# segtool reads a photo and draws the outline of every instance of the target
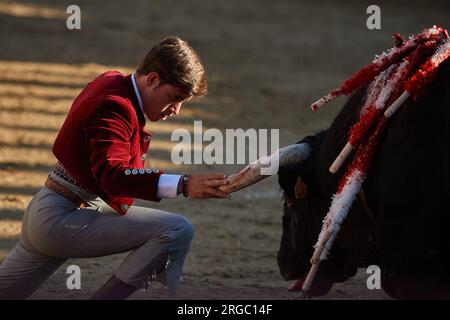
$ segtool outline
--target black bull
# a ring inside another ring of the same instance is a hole
[[[356,274],[357,268],[378,265],[381,269],[382,288],[392,297],[402,299],[427,298],[450,298],[450,110],[450,60],[440,67],[436,79],[416,101],[408,100],[390,120],[377,149],[373,164],[369,171],[361,192],[354,203],[330,252],[330,259],[322,262],[311,292],[314,296],[327,293],[334,282],[342,282]],[[336,192],[339,179],[345,171],[350,157],[338,173],[333,176],[328,169],[345,144],[350,127],[356,122],[365,94],[365,87],[354,94],[345,105],[328,129],[301,140],[312,145],[312,152],[304,163],[295,167],[281,167],[279,173],[279,183],[284,192],[283,233],[277,259],[282,276],[287,280],[300,279],[306,275],[310,267],[310,260],[321,226],[321,222],[330,207],[332,195]],[[297,177],[301,177],[308,188],[307,197],[295,199],[294,189]]]

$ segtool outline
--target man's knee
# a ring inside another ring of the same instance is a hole
[[[183,242],[187,242],[192,240],[194,232],[194,228],[192,223],[189,219],[184,216],[180,215],[177,216],[179,216],[179,220],[177,224],[176,230],[178,230],[178,234],[177,239]]]
[[[170,226],[158,238],[166,240],[173,242],[188,243],[192,240],[194,231],[193,224],[187,218],[180,214],[173,213],[170,220]]]

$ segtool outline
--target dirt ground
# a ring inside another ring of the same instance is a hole
[[[23,211],[32,197],[42,185],[55,159],[51,152],[52,143],[74,98],[86,83],[105,70],[116,69],[129,74],[150,47],[159,39],[167,35],[178,35],[188,40],[203,58],[209,77],[209,96],[185,106],[180,116],[161,123],[146,125],[154,135],[147,166],[161,168],[168,172],[217,172],[232,173],[242,166],[216,165],[175,166],[170,160],[171,149],[175,143],[170,141],[170,133],[177,128],[192,129],[194,120],[202,120],[204,128],[280,129],[280,145],[286,145],[328,126],[345,99],[340,99],[315,114],[308,107],[310,103],[339,84],[342,80],[391,44],[390,34],[399,32],[407,36],[433,24],[444,25],[449,21],[450,6],[447,1],[422,2],[406,1],[378,2],[382,11],[382,30],[367,30],[366,25],[368,1],[299,1],[154,1],[144,0],[76,1],[82,12],[82,30],[70,32],[66,27],[66,3],[57,0],[9,1],[0,0],[0,262],[5,258],[19,237]],[[138,200],[136,204],[180,212],[190,218],[195,227],[195,235],[185,266],[179,297],[185,299],[302,299],[302,294],[287,292],[288,283],[281,278],[276,262],[281,233],[282,202],[276,177],[272,177],[259,184],[237,193],[229,200],[166,200],[157,204]],[[33,295],[31,299],[86,299],[113,273],[125,254],[95,259],[73,259],[64,265]],[[388,299],[382,291],[367,289],[365,270],[360,270],[357,276],[336,286],[323,299]],[[66,286],[66,267],[71,264],[80,265],[82,272],[82,289],[69,291]],[[136,293],[132,299],[165,299],[165,288],[155,284],[145,294]]]

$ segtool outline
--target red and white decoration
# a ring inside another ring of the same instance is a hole
[[[342,94],[348,95],[365,85],[369,85],[365,102],[361,109],[359,120],[350,130],[347,144],[330,168],[330,172],[336,172],[354,149],[356,150],[355,156],[342,177],[337,191],[333,196],[331,205],[323,223],[311,262],[312,267],[303,285],[303,290],[306,294],[310,289],[321,260],[328,259],[329,252],[342,224],[345,219],[354,200],[361,189],[375,152],[379,141],[389,117],[397,110],[410,95],[415,99],[434,78],[441,63],[450,57],[450,42],[448,32],[440,27],[434,26],[404,41],[398,33],[394,35],[396,46],[376,57],[373,62],[356,73],[347,80],[339,87],[313,104],[311,108],[315,110]]]

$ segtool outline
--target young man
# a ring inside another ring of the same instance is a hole
[[[144,130],[146,117],[151,121],[164,120],[180,113],[183,103],[196,96],[203,96],[207,90],[205,71],[197,54],[186,42],[177,37],[170,37],[161,41],[147,54],[135,73],[125,76],[115,71],[106,72],[88,84],[75,100],[53,146],[53,152],[58,161],[49,175],[44,187],[33,197],[24,214],[21,236],[19,242],[0,267],[0,299],[26,299],[62,264],[69,258],[95,257],[109,255],[132,250],[109,280],[94,294],[93,299],[124,299],[140,288],[144,288],[155,279],[167,284],[169,296],[174,296],[187,252],[193,235],[193,225],[182,215],[149,208],[133,206],[133,198],[156,201],[162,198],[173,198],[181,193],[190,198],[229,198],[228,194],[218,190],[219,186],[227,184],[224,174],[170,175],[156,168],[145,168],[144,164],[152,135]]]

